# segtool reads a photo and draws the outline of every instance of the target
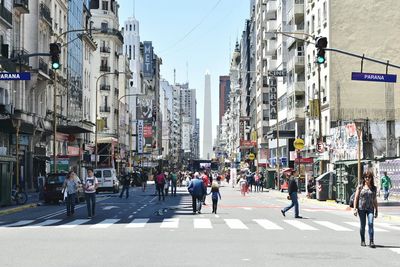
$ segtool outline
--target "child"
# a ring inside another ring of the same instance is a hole
[[[217,210],[218,198],[218,196],[220,200],[221,198],[221,196],[219,191],[219,187],[218,183],[214,181],[212,184],[210,193],[208,193],[212,195],[212,213],[213,213],[217,214]]]

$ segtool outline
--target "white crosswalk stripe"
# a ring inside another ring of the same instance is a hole
[[[284,222],[293,226],[296,228],[297,228],[304,231],[304,230],[309,231],[314,231],[318,230],[318,229],[314,227],[304,223],[298,220],[284,220]]]
[[[338,231],[352,231],[354,230],[338,225],[328,221],[313,221],[318,224],[326,227],[333,230]]]
[[[149,218],[136,218],[138,219],[134,219],[131,223],[127,224],[126,228],[141,228],[145,227],[146,224],[149,220]]]
[[[211,223],[210,219],[195,219],[193,220],[194,228],[201,229],[209,229],[213,228]]]
[[[27,225],[35,221],[33,220],[23,220],[13,223],[1,226],[2,227],[13,227]]]
[[[390,250],[398,254],[400,254],[400,248],[390,248]]]
[[[360,227],[360,223],[358,222],[345,222],[346,224],[357,227]],[[374,231],[377,232],[388,232],[388,230],[380,228],[374,226]],[[366,229],[368,229],[368,225],[366,225]]]
[[[178,228],[179,224],[179,218],[166,218],[166,220],[165,218],[161,224],[160,228]]]
[[[252,221],[254,221],[258,224],[265,229],[270,230],[283,230],[283,228],[272,222],[266,219],[255,219]]]
[[[59,219],[49,219],[47,220],[46,220],[42,222],[31,225],[25,226],[22,228],[37,228],[45,226],[47,226],[58,223],[59,222],[63,220]]]
[[[77,226],[85,223],[91,220],[89,219],[79,219],[75,220],[71,222],[64,224],[56,226],[56,228],[73,228]]]
[[[91,226],[90,228],[100,229],[104,229],[107,228],[116,223],[121,220],[119,219],[106,219],[101,222]]]
[[[241,220],[237,219],[224,219],[224,220],[228,226],[229,228],[234,229],[248,229],[248,228]]]
[[[374,221],[374,225],[376,225],[382,227],[389,228],[387,229],[393,230],[400,231],[400,226],[390,225],[392,224],[386,223],[375,223]]]

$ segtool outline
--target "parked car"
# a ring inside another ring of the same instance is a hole
[[[64,197],[62,191],[62,189],[67,173],[56,173],[54,174],[48,174],[46,177],[44,185],[44,189],[43,194],[45,203],[55,202],[58,203],[59,201],[63,201]],[[81,182],[78,186],[77,194],[77,198],[76,201],[78,202],[80,201],[84,201],[85,198],[83,188]]]
[[[94,174],[95,176],[98,180],[99,186],[98,184],[97,192],[106,191],[111,191],[114,193],[118,193],[119,191],[119,186],[120,184],[118,178],[117,180],[116,171],[114,168],[99,168],[94,170]]]

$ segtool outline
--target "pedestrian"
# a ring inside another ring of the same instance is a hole
[[[311,178],[308,180],[307,187],[307,197],[311,199],[315,198],[314,197],[314,189],[315,189],[314,185],[313,178]]]
[[[165,185],[164,183],[165,196],[168,196],[170,184],[170,177],[168,172],[166,176],[165,174]]]
[[[74,212],[76,197],[77,190],[80,183],[80,179],[77,176],[74,171],[70,171],[67,175],[63,185],[63,191],[67,193],[66,204],[67,216],[75,215],[74,214]]]
[[[177,172],[174,170],[172,170],[169,176],[171,183],[171,195],[174,197],[176,197],[176,193],[178,178]]]
[[[211,188],[211,190],[209,194],[211,194],[212,202],[212,213],[218,214],[217,213],[218,198],[221,199],[221,195],[219,190],[219,186],[217,182],[213,182]]]
[[[207,188],[210,183],[209,176],[206,170],[205,169],[202,177],[202,179],[204,184],[206,188]],[[205,201],[206,199],[206,194],[204,194],[202,200],[203,204],[206,205]]]
[[[161,200],[161,195],[164,202],[165,200],[164,189],[166,181],[165,176],[165,175],[161,169],[158,172],[157,176],[156,174],[156,189],[158,193],[158,198],[160,202]]]
[[[131,181],[130,179],[130,175],[124,170],[122,172],[122,177],[121,181],[123,186],[122,189],[121,194],[120,192],[119,198],[122,198],[124,191],[126,191],[126,199],[128,199],[129,195],[129,189]]]
[[[142,169],[140,173],[140,175],[142,186],[142,191],[145,192],[148,179],[148,175],[146,171]]]
[[[262,172],[260,172],[260,188],[262,193],[265,185],[264,182],[265,184],[265,180],[264,173]]]
[[[205,185],[202,179],[200,179],[198,171],[194,174],[194,178],[190,181],[188,188],[188,190],[192,197],[192,204],[193,214],[196,214],[196,212],[201,213],[202,202],[203,198],[204,195],[207,194],[207,190]]]
[[[292,208],[295,207],[295,218],[302,218],[302,216],[299,216],[299,208],[297,192],[298,192],[298,186],[297,184],[294,176],[293,175],[290,179],[289,185],[288,188],[288,196],[287,198],[291,200],[291,205],[288,206],[281,210],[282,215],[285,217],[285,213]]]
[[[95,217],[95,210],[96,194],[96,190],[98,186],[98,181],[96,177],[94,175],[93,169],[88,167],[87,172],[87,176],[84,181],[85,198],[86,200],[87,206],[88,218],[91,219],[94,215]]]
[[[381,179],[381,189],[383,189],[384,193],[384,200],[387,200],[388,202],[389,192],[390,194],[389,190],[391,189],[392,185],[390,177],[388,176],[386,171],[385,170],[384,175]]]
[[[374,184],[374,177],[372,172],[368,171],[363,174],[363,180],[361,185],[359,185],[356,191],[354,201],[354,214],[355,216],[359,215],[360,224],[360,228],[361,246],[366,246],[365,239],[365,231],[366,221],[368,218],[368,230],[370,241],[369,245],[371,248],[375,248],[374,239],[374,231],[373,224],[374,218],[377,218],[378,214],[377,192],[377,188]]]
[[[260,176],[258,172],[256,172],[254,176],[255,186],[255,191],[258,192],[260,191]]]

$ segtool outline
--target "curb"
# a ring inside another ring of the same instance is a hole
[[[3,210],[0,210],[0,215],[6,215],[14,213],[25,210],[26,209],[33,208],[38,206],[38,203],[29,203],[31,204],[27,204],[20,206]]]

